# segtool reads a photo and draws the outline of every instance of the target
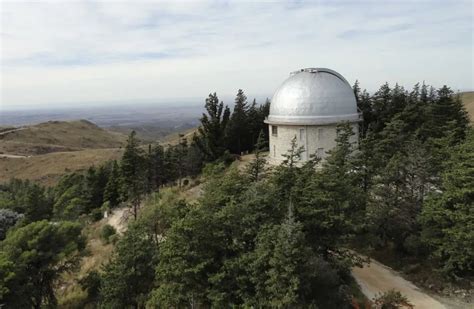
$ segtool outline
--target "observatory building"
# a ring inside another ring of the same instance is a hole
[[[298,147],[303,146],[305,150],[300,160],[307,161],[311,155],[316,155],[323,159],[327,156],[326,152],[336,145],[335,140],[337,136],[337,123],[348,122],[353,126],[354,135],[353,142],[357,142],[358,136],[358,124],[360,117],[357,108],[356,98],[350,85],[343,76],[332,70],[324,68],[307,68],[290,73],[290,77],[283,82],[275,92],[271,101],[269,115],[265,121],[269,126],[269,162],[276,165],[281,163],[285,158],[281,155],[285,155],[290,148],[291,140],[296,136]]]

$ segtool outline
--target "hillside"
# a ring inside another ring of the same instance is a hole
[[[460,93],[460,96],[463,103],[466,108],[467,112],[468,111],[471,122],[474,122],[474,91],[469,91],[471,92],[464,92]]]
[[[3,128],[0,132],[0,183],[5,182],[12,178],[29,179],[47,186],[54,185],[63,174],[74,171],[84,170],[93,165],[99,165],[104,162],[120,158],[122,152],[121,147],[125,144],[126,136],[122,134],[108,131],[86,120],[79,120],[75,121],[51,121],[35,125],[13,128]]]
[[[198,133],[198,129],[196,128],[192,128],[178,133],[173,133],[166,136],[159,142],[163,144],[164,145],[175,145],[179,144],[180,140],[184,137],[188,142],[188,143],[192,142],[193,135]]]
[[[117,148],[123,146],[127,136],[122,134],[105,130],[90,122],[85,120],[79,120],[77,121],[51,121],[35,125],[3,130],[0,134],[0,153],[15,155],[35,155],[56,152],[75,151],[84,149]]]
[[[122,149],[86,149],[86,150],[66,152],[57,152],[28,157],[0,157],[0,183],[5,182],[14,177],[21,179],[29,179],[47,186],[54,185],[59,179],[63,175],[68,172],[84,170],[93,165],[98,165],[109,160],[119,159],[122,154]]]

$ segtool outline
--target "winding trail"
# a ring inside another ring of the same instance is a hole
[[[5,136],[11,133],[12,133],[23,130],[27,128],[25,125],[24,127],[20,127],[5,131],[1,132],[0,131],[0,136]]]
[[[361,288],[362,292],[370,299],[372,299],[378,294],[393,289],[400,291],[403,295],[407,297],[412,305],[417,309],[443,309],[447,307],[432,297],[422,291],[412,283],[401,277],[400,275],[390,268],[372,259],[371,260],[369,265],[364,264],[364,268],[354,267],[352,270],[352,274]]]

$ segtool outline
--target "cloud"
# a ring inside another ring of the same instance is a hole
[[[472,4],[468,2],[374,2],[360,1],[220,2],[179,1],[175,2],[58,1],[29,3],[7,2],[2,4],[1,54],[2,68],[1,101],[4,106],[23,104],[37,105],[81,102],[188,97],[202,97],[213,91],[230,96],[239,88],[245,89],[249,95],[270,95],[289,72],[302,67],[322,66],[336,69],[352,83],[357,77],[367,89],[373,90],[385,81],[398,82],[409,86],[421,80],[438,85],[446,83],[457,89],[474,89],[472,75]]]

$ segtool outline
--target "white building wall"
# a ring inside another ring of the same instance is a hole
[[[291,141],[296,135],[298,147],[303,146],[305,151],[302,155],[302,161],[308,160],[311,156],[316,154],[324,160],[327,156],[327,151],[333,148],[336,144],[335,140],[337,136],[337,124],[332,125],[310,126],[305,126],[301,125],[297,126],[291,125],[269,125],[269,163],[276,165],[280,164],[285,158],[282,156],[287,153],[291,146]],[[355,134],[351,139],[352,143],[357,143],[358,139],[358,124],[353,122],[352,126]],[[272,134],[272,126],[278,126],[277,135]]]

